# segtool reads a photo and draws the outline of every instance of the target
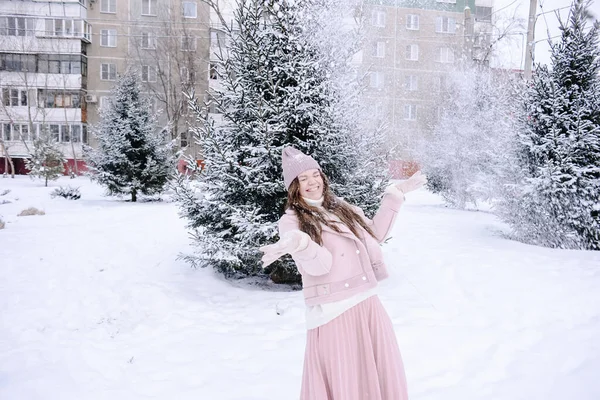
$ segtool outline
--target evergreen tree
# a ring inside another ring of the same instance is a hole
[[[107,106],[100,111],[100,122],[92,131],[98,142],[98,147],[94,149],[87,148],[87,158],[92,178],[107,188],[109,194],[114,195],[131,194],[131,201],[135,202],[139,193],[150,195],[161,192],[167,183],[175,164],[170,145],[165,143],[163,135],[156,129],[156,120],[148,98],[141,93],[138,74],[131,70],[119,78]]]
[[[529,88],[523,97],[523,107],[515,157],[517,168],[513,168],[516,178],[514,184],[508,185],[505,198],[500,204],[501,215],[510,223],[519,238],[532,243],[555,247],[572,248],[600,249],[600,96],[598,32],[598,22],[588,29],[587,24],[589,3],[584,0],[575,0],[571,8],[569,22],[561,25],[561,40],[552,46],[551,69],[539,65]]]
[[[45,180],[45,186],[48,186],[48,181],[57,179],[65,173],[64,164],[66,161],[57,141],[53,138],[47,130],[43,129],[38,137],[33,140],[33,152],[30,157],[26,162],[26,166],[29,171],[29,176],[39,178]]]
[[[192,108],[197,116],[196,138],[202,147],[206,166],[195,185],[200,196],[194,195],[192,188],[181,184],[177,187],[182,213],[189,221],[189,227],[193,228],[197,252],[187,260],[202,266],[212,266],[228,277],[242,277],[269,273],[275,282],[299,283],[299,276],[290,258],[273,263],[266,272],[261,269],[259,246],[276,240],[278,220],[282,213],[287,194],[282,178],[281,153],[284,147],[291,145],[315,158],[331,181],[336,194],[372,212],[385,180],[381,166],[360,154],[366,148],[355,146],[357,142],[339,110],[342,99],[332,79],[336,65],[317,43],[315,36],[315,16],[321,9],[318,2],[279,0],[255,1],[240,1],[235,13],[236,31],[232,36],[227,58],[222,60],[219,76],[223,88],[212,93],[210,101],[219,114],[218,119],[208,113],[204,105],[193,103]]]

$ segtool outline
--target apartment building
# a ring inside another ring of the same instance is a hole
[[[173,138],[189,154],[197,156],[199,152],[188,132],[187,100],[182,91],[194,92],[202,96],[207,91],[209,62],[209,9],[201,0],[180,1],[160,0],[13,0],[0,2],[0,173],[4,172],[7,155],[12,159],[17,173],[25,173],[25,160],[32,151],[32,139],[43,129],[48,129],[59,143],[68,161],[68,169],[78,171],[82,166],[82,143],[95,144],[89,126],[98,122],[100,109],[109,96],[119,74],[132,67],[139,71],[145,90],[152,99],[154,108],[159,118],[159,126]]]
[[[193,141],[187,127],[193,117],[188,114],[187,99],[184,92],[193,92],[202,98],[208,87],[209,53],[209,7],[200,0],[96,0],[90,3],[88,14],[94,25],[94,39],[89,52],[88,118],[91,124],[98,122],[100,110],[110,96],[110,89],[114,86],[117,76],[128,68],[136,68],[159,116],[160,127],[171,132],[171,139],[176,139],[178,147],[185,149],[188,154],[199,157],[200,150]]]
[[[88,65],[87,52],[92,40],[92,28],[89,23],[84,0],[66,2],[0,1],[0,91],[1,95],[0,116],[0,135],[2,139],[0,149],[0,171],[4,171],[6,153],[11,156],[17,172],[24,172],[25,158],[30,154],[33,138],[43,129],[47,129],[60,144],[69,161],[69,168],[77,169],[81,163],[81,144],[88,140],[85,95],[87,88]]]
[[[492,0],[434,0],[415,2],[405,0],[364,0],[363,7],[367,20],[368,39],[360,61],[360,69],[367,78],[364,102],[372,107],[372,114],[387,125],[390,146],[394,146],[396,156],[409,161],[418,140],[428,134],[441,112],[440,101],[444,100],[443,94],[448,73],[457,66],[461,59],[474,59],[485,63],[488,59],[479,59],[488,55],[492,26]]]

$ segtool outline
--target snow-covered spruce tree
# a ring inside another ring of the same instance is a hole
[[[258,276],[268,274],[277,283],[299,283],[299,274],[290,258],[279,260],[265,271],[261,269],[259,245],[276,240],[278,220],[284,210],[287,193],[282,180],[281,153],[285,146],[291,145],[316,158],[331,181],[336,194],[371,211],[381,190],[382,174],[377,172],[378,165],[371,165],[371,179],[366,178],[367,174],[361,161],[337,109],[341,102],[332,79],[336,65],[317,43],[313,35],[319,2],[274,0],[262,1],[242,0],[235,13],[235,28],[232,34],[227,58],[222,59],[219,76],[221,88],[211,93],[210,102],[219,115],[207,114],[207,106],[194,102],[190,105],[197,116],[196,138],[202,147],[206,166],[196,183],[200,198],[183,185],[177,187],[182,215],[189,220],[188,224],[194,231],[195,254],[186,258],[196,265],[213,267],[228,277]]]
[[[519,130],[515,152],[514,182],[506,185],[506,195],[498,207],[500,215],[511,225],[517,238],[526,242],[552,247],[600,250],[600,96],[598,30],[597,22],[590,28],[586,27],[588,1],[576,0],[571,7],[569,23],[561,23],[561,40],[552,46],[551,69],[538,65],[530,86],[523,96]]]
[[[463,209],[470,203],[476,206],[478,200],[489,200],[492,195],[494,178],[498,165],[504,163],[504,159],[512,134],[510,99],[513,94],[513,87],[509,77],[484,66],[468,64],[450,73],[447,78],[443,93],[438,104],[438,114],[431,137],[425,138],[420,145],[418,158],[428,176],[428,186],[434,193],[439,193],[450,206]]]
[[[131,201],[136,202],[139,193],[149,195],[160,193],[168,182],[174,167],[174,159],[171,145],[165,142],[164,136],[157,130],[155,117],[148,98],[140,91],[139,76],[134,70],[130,70],[119,78],[107,106],[100,111],[100,123],[91,130],[99,143],[96,149],[86,148],[86,156],[91,178],[105,187],[110,195],[131,195]]]
[[[43,129],[33,142],[33,152],[26,161],[26,166],[29,171],[29,176],[39,178],[45,180],[45,186],[48,186],[48,181],[57,179],[65,173],[64,164],[66,161],[57,141],[51,135],[47,129]]]

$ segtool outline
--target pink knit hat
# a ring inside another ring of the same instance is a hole
[[[282,151],[282,163],[284,180],[287,190],[295,178],[302,173],[311,169],[321,169],[318,163],[311,157],[292,147],[288,146]]]

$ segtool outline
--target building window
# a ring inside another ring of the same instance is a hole
[[[180,68],[180,77],[182,82],[187,82],[185,83],[194,82],[196,78],[195,71],[191,70],[187,67],[184,66]],[[211,79],[215,79],[217,78],[212,78],[212,73],[211,75]],[[212,68],[214,64],[211,64],[211,68]]]
[[[32,140],[35,133],[36,125],[32,125],[34,130],[31,136],[29,127],[30,128],[29,124],[25,123],[5,123],[0,125],[0,138],[1,138],[7,141],[28,141]]]
[[[146,32],[141,34],[141,48],[144,49],[155,49],[156,47],[156,37],[151,33]]]
[[[373,10],[372,13],[372,25],[376,27],[385,27],[386,18],[386,14],[385,11],[381,10]]]
[[[29,132],[29,125],[27,124],[20,124],[19,127],[20,139],[24,141],[29,141],[31,140]]]
[[[43,73],[68,74],[79,74],[87,77],[87,59],[85,56],[77,55],[53,55],[41,54],[37,56],[37,72]]]
[[[45,36],[60,37],[84,37],[89,39],[89,26],[86,21],[82,20],[68,19],[46,19],[44,33]]]
[[[213,63],[210,64],[209,74],[209,78],[213,80],[217,80],[218,78],[218,69],[217,64]]]
[[[6,124],[2,124],[2,136],[3,140],[8,141],[12,140],[11,139],[11,124],[5,123]]]
[[[5,36],[33,36],[35,32],[35,20],[31,18],[19,17],[10,17],[0,16],[0,35]]]
[[[408,91],[417,91],[418,89],[418,77],[414,75],[407,75],[405,76],[404,85],[404,89]]]
[[[369,85],[371,88],[382,89],[384,85],[384,73],[380,71],[374,71],[369,74],[369,76],[370,80]]]
[[[219,48],[220,47],[224,46],[226,42],[225,35],[222,31],[216,31],[212,30],[210,34],[210,43],[211,47]]]
[[[23,106],[27,106],[28,104],[27,90],[8,88],[2,88],[2,105],[12,107]]]
[[[188,145],[188,133],[186,132],[181,132],[180,135],[180,147],[183,148],[187,147]]]
[[[142,81],[145,82],[156,82],[157,78],[156,70],[154,66],[143,65],[142,68]]]
[[[492,20],[492,7],[475,6],[475,20],[478,21],[487,22],[491,22]]]
[[[447,47],[443,47],[437,49],[435,61],[437,62],[446,63],[454,63],[454,54],[452,49]]]
[[[117,34],[116,29],[102,29],[101,32],[101,41],[100,45],[103,47],[116,47],[117,45]]]
[[[197,18],[197,2],[185,1],[182,4],[183,12],[183,16],[186,18]]]
[[[72,92],[61,90],[50,90],[38,89],[38,102],[39,106],[47,108],[81,108],[81,94],[78,92]]]
[[[102,109],[107,109],[110,105],[110,104],[112,97],[110,96],[104,96],[100,97],[99,107],[102,111]]]
[[[454,34],[456,31],[456,21],[454,18],[448,17],[437,17],[436,20],[436,32],[439,33],[447,33]]]
[[[141,14],[143,15],[156,16],[157,14],[157,0],[142,0],[142,9]]]
[[[116,0],[100,0],[100,11],[103,13],[116,13]]]
[[[102,63],[101,66],[101,80],[107,80],[112,81],[116,80],[116,64],[108,63]]]
[[[419,46],[416,44],[406,45],[406,59],[412,61],[418,61],[419,57]]]
[[[411,30],[419,30],[419,15],[407,15],[406,25],[406,29]]]
[[[384,58],[385,56],[385,42],[377,42],[373,44],[372,55],[373,57],[380,58]]]
[[[185,36],[181,37],[181,50],[184,51],[192,51],[196,50],[196,38],[194,37]]]
[[[404,107],[404,119],[407,120],[416,120],[417,118],[417,106],[413,104],[406,104]]]

